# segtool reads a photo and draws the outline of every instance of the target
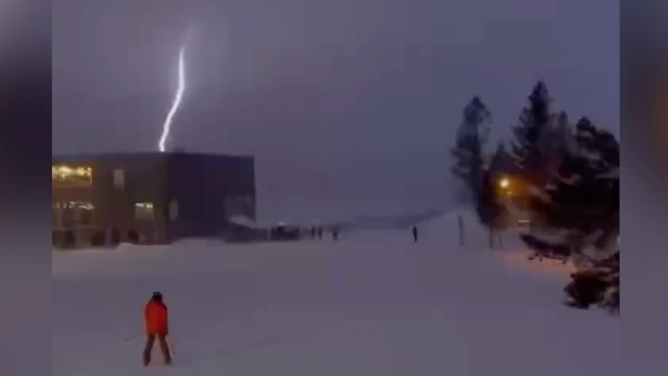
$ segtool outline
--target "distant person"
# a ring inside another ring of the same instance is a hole
[[[412,231],[413,236],[414,240],[414,242],[416,242],[417,244],[418,238],[418,230],[416,226],[413,226]]]
[[[318,238],[321,239],[322,239],[323,235],[323,230],[322,228],[318,228]]]
[[[171,352],[167,340],[167,336],[169,332],[168,323],[168,310],[163,301],[163,295],[159,292],[154,292],[151,298],[145,307],[145,326],[147,338],[146,344],[143,353],[143,360],[144,366],[148,366],[151,361],[151,355],[154,343],[157,337],[160,347],[165,363],[169,365],[172,364]]]
[[[334,241],[338,241],[339,230],[338,228],[334,228],[332,232],[332,236]]]
[[[317,228],[313,227],[311,229],[311,238],[314,239],[316,238],[316,229]]]

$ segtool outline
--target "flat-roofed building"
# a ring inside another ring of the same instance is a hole
[[[184,237],[206,237],[220,235],[229,225],[229,219],[238,214],[255,220],[256,212],[254,157],[186,153],[176,152],[172,153],[150,153],[83,155],[52,158],[52,220],[55,245],[63,244],[65,237],[74,235],[77,245],[94,244],[93,237],[103,238],[107,244],[113,237],[122,242],[165,243]]]

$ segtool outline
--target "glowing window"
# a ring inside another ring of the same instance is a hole
[[[88,202],[82,202],[70,201],[68,202],[62,202],[52,203],[52,224],[57,227],[62,227],[69,228],[83,226],[90,226],[94,225],[94,206]]]
[[[75,203],[76,207],[75,209],[76,213],[75,217],[79,226],[90,226],[94,225],[94,207],[91,203],[78,202],[80,203]]]
[[[125,182],[124,175],[124,170],[120,169],[115,169],[113,175],[113,183],[115,188],[120,189],[124,188],[124,180]]]
[[[153,203],[135,203],[135,220],[154,220],[154,207]]]
[[[52,166],[52,185],[56,187],[86,186],[90,186],[92,183],[92,169],[89,167],[78,166],[76,167],[64,165]]]

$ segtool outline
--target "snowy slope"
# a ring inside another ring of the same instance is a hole
[[[601,312],[571,310],[560,305],[561,291],[568,270],[556,267],[543,270],[523,261],[519,243],[508,239],[509,251],[488,251],[483,231],[475,227],[472,216],[467,216],[467,247],[457,246],[456,214],[446,215],[420,227],[421,242],[413,244],[409,231],[355,233],[339,241],[246,245],[228,245],[203,241],[190,241],[168,247],[125,247],[116,251],[89,251],[53,254],[53,375],[79,376],[160,374],[165,375],[319,375],[492,375],[533,376],[620,375],[620,323]],[[144,368],[140,365],[142,308],[151,291],[161,289],[170,308],[177,365],[172,368]]]

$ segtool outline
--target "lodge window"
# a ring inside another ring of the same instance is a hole
[[[86,204],[79,207],[77,211],[76,217],[77,219],[78,225],[83,226],[94,226],[94,210],[93,206],[89,204]]]
[[[124,170],[122,169],[115,169],[113,173],[113,184],[116,189],[123,189],[125,184],[125,177]]]
[[[71,202],[58,202],[52,204],[52,225],[55,227],[60,227],[69,228],[94,225],[94,207],[91,203],[70,201]]]
[[[153,203],[143,202],[145,203],[135,203],[135,219],[139,221],[144,221],[148,220],[151,221],[155,219],[154,212],[154,207]]]
[[[75,167],[64,165],[58,165],[56,166],[52,166],[52,185],[55,187],[90,186],[92,183],[92,169],[89,167],[83,167],[81,166]]]

